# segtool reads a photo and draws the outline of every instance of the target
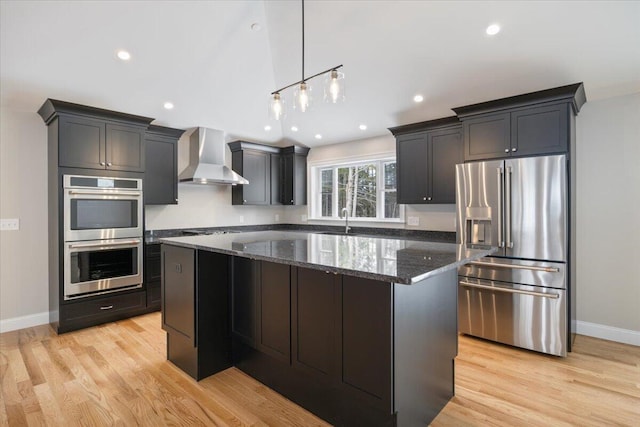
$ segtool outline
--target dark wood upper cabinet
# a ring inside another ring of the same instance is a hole
[[[177,142],[184,131],[182,130],[152,125],[146,130],[145,141],[145,155],[146,163],[144,181],[144,201],[145,205],[155,205],[178,204],[178,196],[177,157]]]
[[[232,169],[248,180],[250,184],[244,185],[237,185],[232,188],[232,205],[251,205],[306,204],[306,158],[309,148],[294,146],[282,148],[241,141],[236,141],[228,144],[232,154]]]
[[[153,119],[56,100],[48,99],[38,111],[45,122],[49,126],[57,120],[58,167],[66,167],[111,170],[116,171],[145,172],[145,131]]]
[[[586,101],[583,84],[579,83],[570,85],[453,109],[463,123],[464,133],[464,161],[470,161],[500,158],[530,156],[563,153],[568,152],[569,146],[571,121]]]
[[[462,129],[456,117],[452,117],[431,121],[402,126],[389,129],[396,136],[397,164],[397,178],[398,202],[406,204],[455,204],[455,164],[463,162]]]
[[[307,205],[307,156],[310,148],[295,146],[291,146],[282,149],[282,156],[283,160],[282,165],[283,169],[282,174],[282,204],[287,205]]]

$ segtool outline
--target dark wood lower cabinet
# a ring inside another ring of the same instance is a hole
[[[163,245],[163,326],[167,331],[168,359],[198,380],[233,365],[320,417],[337,426],[402,426],[427,425],[453,395],[454,359],[457,353],[456,273],[455,269],[410,285],[402,285],[294,266]],[[186,302],[192,294],[192,304]]]
[[[167,245],[162,245],[162,327],[167,333],[167,358],[195,379],[199,380],[232,366],[231,364],[228,299],[230,261],[227,255]]]

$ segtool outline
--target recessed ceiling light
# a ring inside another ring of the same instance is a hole
[[[423,96],[418,94],[419,95],[415,95],[413,99],[415,101],[413,102],[419,103],[423,101],[424,99],[424,97]]]
[[[317,134],[316,133],[315,138],[319,140],[322,139],[322,135],[321,134]]]
[[[264,129],[265,131],[269,131],[271,130],[271,126],[270,125],[266,125],[265,127],[264,125]]]
[[[125,61],[126,61],[130,60],[131,56],[129,52],[124,50],[121,50],[117,51],[117,57],[122,60]]]
[[[292,126],[291,129],[291,131],[296,132],[298,131],[298,128],[296,126]]]
[[[250,27],[252,31],[258,31],[262,28],[261,27],[259,23],[255,23],[251,24],[251,27]]]
[[[165,102],[163,105],[165,109],[170,110],[174,108],[174,104],[170,102]]]
[[[367,129],[367,125],[363,124],[360,124],[359,127],[360,130],[365,130]]]
[[[497,34],[500,30],[500,26],[497,24],[492,24],[487,27],[486,32],[489,35],[493,35]]]

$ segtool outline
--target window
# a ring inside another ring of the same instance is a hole
[[[402,216],[401,207],[397,202],[396,177],[396,163],[394,159],[382,159],[323,166],[318,166],[312,169],[317,190],[311,202],[311,209],[313,217],[320,219],[335,219],[343,217],[342,210],[347,209],[350,218],[368,219],[372,221],[399,221]]]

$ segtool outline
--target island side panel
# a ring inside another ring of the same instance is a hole
[[[398,426],[428,425],[454,395],[454,360],[457,354],[457,274],[454,268],[411,285],[394,284],[394,400]]]

